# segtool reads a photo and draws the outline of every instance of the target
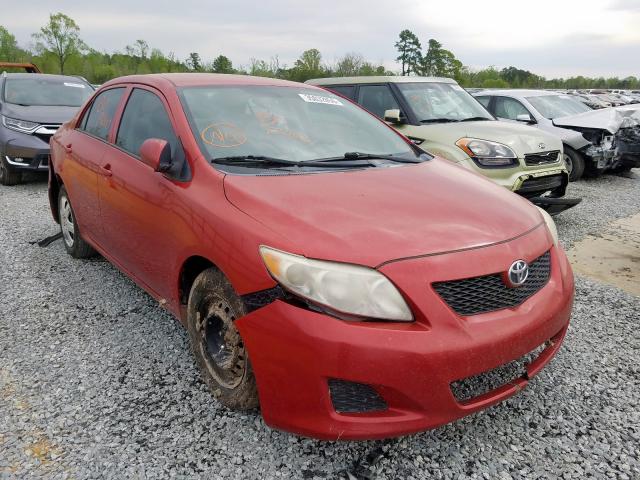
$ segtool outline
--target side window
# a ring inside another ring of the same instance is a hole
[[[346,85],[344,86],[329,86],[327,87],[328,89],[346,97],[353,100],[355,91],[355,86],[351,85]]]
[[[166,140],[171,146],[172,153],[175,153],[178,142],[168,115],[162,102],[158,96],[146,90],[136,88],[132,92],[127,102],[118,130],[116,141],[117,145],[135,156],[139,156],[139,151],[143,142],[150,138],[157,138]]]
[[[527,114],[525,115],[530,115],[530,112],[518,101],[514,99],[507,97],[495,97],[495,116],[506,119],[516,120],[518,115]]]
[[[400,108],[392,93],[387,85],[360,85],[357,102],[365,108],[379,117],[383,119],[385,110],[394,109],[400,109]]]
[[[490,103],[491,97],[487,96],[483,96],[479,97],[475,97],[477,101],[483,105],[487,110],[489,109],[489,105]]]
[[[108,134],[112,124],[114,115],[125,88],[113,88],[105,91],[96,96],[90,108],[82,120],[79,129],[104,140],[107,140]]]

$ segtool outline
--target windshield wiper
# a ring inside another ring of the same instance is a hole
[[[414,159],[392,155],[358,152],[345,152],[342,157],[336,157],[322,158],[307,162],[303,162],[304,164],[313,163],[325,163],[340,162],[358,160],[387,160],[400,163],[420,163],[423,161],[418,158]]]
[[[218,157],[211,160],[211,163],[225,165],[231,165],[251,163],[258,163],[272,165],[298,165],[299,162],[292,160],[259,155],[239,155],[237,156]]]
[[[298,161],[273,157],[257,155],[241,155],[239,156],[234,156],[220,157],[212,159],[211,163],[223,165],[249,165],[274,166],[297,167],[311,167],[334,168],[351,168],[353,167],[360,168],[364,165],[371,165],[367,162],[365,163],[359,162],[354,162],[344,157],[339,157],[336,161],[341,160],[340,165],[335,164],[329,165],[321,161],[312,160],[306,161]],[[354,160],[360,160],[359,158]]]
[[[460,122],[477,121],[488,121],[493,119],[485,117],[479,116],[475,116],[477,117],[471,117],[460,120],[459,119]]]
[[[444,118],[436,118],[426,119],[420,120],[420,123],[441,123],[458,122],[459,120],[451,118],[446,118],[442,117]]]

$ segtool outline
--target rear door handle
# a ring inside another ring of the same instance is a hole
[[[100,167],[100,172],[102,176],[108,177],[112,176],[111,166],[110,164],[106,164]]]
[[[72,153],[72,144],[70,143],[64,146],[66,153]]]

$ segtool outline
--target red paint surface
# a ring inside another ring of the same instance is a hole
[[[187,259],[201,256],[220,268],[240,295],[274,287],[257,250],[262,244],[315,258],[360,264],[379,268],[402,292],[417,319],[414,323],[349,322],[277,301],[236,321],[246,345],[257,376],[262,412],[267,424],[301,434],[329,439],[376,438],[404,434],[434,427],[495,403],[516,392],[519,387],[508,386],[466,406],[455,402],[448,383],[515,360],[555,335],[557,342],[530,370],[533,375],[556,352],[568,324],[573,297],[573,276],[563,251],[553,245],[539,212],[529,202],[479,176],[437,158],[419,165],[338,173],[261,177],[225,175],[211,167],[199,151],[177,97],[176,86],[225,84],[301,86],[295,83],[241,76],[184,75],[123,77],[101,87],[127,86],[111,128],[109,141],[113,142],[127,97],[133,86],[150,89],[161,97],[182,142],[193,175],[185,184],[170,180],[117,147],[74,129],[80,114],[52,138],[52,167],[66,185],[82,235],[102,254],[156,298],[165,300],[167,308],[184,322],[184,307],[180,304],[179,275]],[[433,282],[504,272],[515,259],[532,260],[552,247],[552,277],[546,287],[518,307],[470,317],[457,316],[430,287]],[[389,411],[370,415],[341,415],[332,410],[326,380],[331,377],[372,384],[390,406]]]

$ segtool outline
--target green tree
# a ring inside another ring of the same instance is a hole
[[[189,67],[193,70],[196,71],[200,71],[202,68],[202,63],[199,54],[196,52],[191,52],[186,62]]]
[[[290,79],[296,81],[303,82],[309,79],[325,76],[325,71],[321,65],[322,59],[321,53],[316,48],[305,50],[295,62],[293,67],[285,75]],[[279,76],[283,74],[278,67],[275,72]]]
[[[411,72],[417,73],[422,62],[422,56],[421,51],[422,47],[417,36],[409,30],[405,29],[399,33],[399,40],[395,43],[395,47],[398,51],[399,55],[396,59],[402,66],[402,75],[410,75]]]
[[[80,54],[87,49],[86,44],[80,39],[79,34],[80,29],[74,20],[61,12],[54,14],[50,14],[48,23],[32,36],[36,41],[36,48],[40,53],[50,52],[56,56],[59,68],[59,73],[63,74],[65,64],[71,55]]]
[[[21,59],[24,55],[24,53],[18,46],[14,35],[13,35],[4,27],[0,25],[0,60],[15,62]]]
[[[234,73],[234,69],[231,60],[227,57],[223,55],[220,55],[214,59],[212,66],[214,72],[217,73],[226,73],[224,74]]]

